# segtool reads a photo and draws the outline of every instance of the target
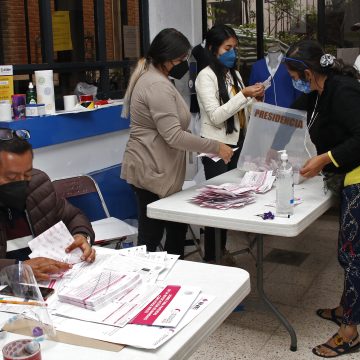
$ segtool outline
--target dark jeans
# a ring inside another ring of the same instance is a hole
[[[237,165],[242,146],[243,138],[242,141],[239,141],[239,149],[235,151],[233,157],[232,155],[231,161],[227,164],[222,160],[215,162],[209,158],[205,157],[202,158],[202,162],[204,166],[205,178],[207,180],[222,174],[233,169],[237,168]],[[215,228],[209,227],[205,227],[204,238],[204,261],[211,261],[215,260]],[[226,245],[226,238],[227,232],[225,229],[221,229],[221,249],[224,250]],[[230,146],[233,147],[238,147],[236,146]]]
[[[156,250],[161,241],[165,228],[166,230],[166,241],[164,250],[171,254],[178,254],[182,260],[184,256],[184,247],[186,234],[188,225],[179,223],[149,218],[146,214],[147,209],[147,205],[155,201],[159,200],[159,196],[149,191],[132,186],[132,187],[136,194],[138,213],[138,245],[147,245],[147,250],[152,252]]]

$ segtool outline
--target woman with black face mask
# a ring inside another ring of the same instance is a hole
[[[131,126],[130,135],[123,158],[121,175],[133,188],[137,197],[139,226],[138,233],[138,245],[147,245],[148,251],[155,251],[162,238],[164,229],[166,229],[166,239],[165,250],[173,254],[178,254],[183,257],[187,225],[147,218],[146,207],[150,203],[181,190],[184,182],[186,166],[186,151],[202,152],[218,154],[225,162],[229,162],[233,153],[231,148],[218,141],[199,138],[187,132],[191,117],[188,106],[167,76],[179,79],[188,71],[188,64],[187,60],[191,46],[187,38],[176,29],[163,29],[154,39],[150,46],[146,58],[140,59],[132,75],[125,95],[122,116],[126,117],[130,114]]]

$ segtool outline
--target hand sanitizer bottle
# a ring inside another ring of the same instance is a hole
[[[35,90],[32,82],[30,82],[28,86],[28,89],[26,95],[26,104],[35,104],[37,103],[37,99]]]
[[[276,176],[276,216],[285,217],[290,217],[294,212],[294,186],[293,169],[291,165],[288,161],[288,156],[285,149],[278,152],[281,153],[281,164],[277,171]]]

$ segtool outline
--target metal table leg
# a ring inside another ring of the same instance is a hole
[[[256,234],[257,244],[257,290],[260,297],[264,302],[270,309],[287,330],[291,338],[291,342],[290,351],[297,351],[297,339],[296,334],[293,328],[286,318],[282,315],[279,311],[271,302],[267,297],[264,291],[263,282],[263,234]]]
[[[221,229],[217,228],[215,228],[215,262],[216,264],[220,264],[221,256]]]

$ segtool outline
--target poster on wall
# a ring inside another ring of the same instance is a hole
[[[12,96],[14,92],[13,83],[13,66],[11,65],[0,65],[0,101],[4,101],[5,100],[11,102],[11,96]]]
[[[54,11],[52,14],[53,41],[54,51],[58,51],[71,50],[73,49],[71,34],[70,20],[69,11]]]
[[[137,26],[124,25],[123,27],[124,49],[124,57],[127,58],[139,58],[140,56],[139,30],[139,27]]]

